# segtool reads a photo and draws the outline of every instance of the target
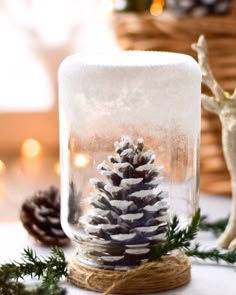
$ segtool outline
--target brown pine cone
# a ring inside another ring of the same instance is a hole
[[[171,10],[178,14],[183,15],[193,15],[198,16],[212,14],[226,14],[230,12],[232,0],[166,0],[166,5],[167,9]]]
[[[47,190],[40,190],[36,192],[33,196],[25,201],[22,206],[20,216],[23,225],[30,235],[34,237],[38,241],[43,244],[47,246],[64,246],[68,244],[69,240],[63,231],[60,222],[60,194],[57,188],[52,186]]]

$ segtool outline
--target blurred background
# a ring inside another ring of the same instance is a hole
[[[212,66],[218,79],[226,90],[232,91],[236,85],[236,13],[235,0],[85,0],[0,0],[0,105],[0,223],[18,220],[19,209],[25,197],[30,196],[37,189],[42,189],[52,184],[59,186],[59,175],[60,171],[59,158],[57,94],[57,74],[58,66],[65,57],[76,52],[109,52],[119,50],[152,50],[173,51],[196,55],[191,49],[191,43],[195,42],[200,34],[205,34],[208,40]],[[231,195],[229,177],[223,157],[221,146],[221,126],[216,116],[203,111],[202,122],[201,165],[201,190],[210,194]]]

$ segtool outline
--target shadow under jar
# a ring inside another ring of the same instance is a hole
[[[61,153],[61,181],[62,209],[61,214],[62,226],[69,237],[78,243],[77,259],[82,263],[99,268],[116,269],[127,269],[150,260],[150,246],[164,242],[168,221],[171,215],[178,214],[184,227],[198,206],[198,179],[200,116],[200,89],[201,77],[198,64],[188,55],[162,52],[134,52],[120,52],[109,55],[89,55],[79,54],[68,57],[62,64],[59,70],[60,145]]]

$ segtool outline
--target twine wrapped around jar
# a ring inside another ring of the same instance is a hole
[[[223,88],[232,93],[236,85],[236,18],[236,1],[234,0],[232,6],[232,12],[224,16],[215,16],[189,17],[179,18],[166,12],[159,17],[152,17],[147,13],[143,14],[121,13],[113,15],[114,30],[118,41],[122,49],[133,50],[150,50],[173,51],[194,55],[194,53],[191,49],[191,44],[196,41],[199,35],[204,34],[208,40],[210,55],[210,61],[217,80],[221,83]],[[201,164],[201,190],[207,192],[217,194],[231,194],[230,179],[224,159],[222,150],[221,137],[221,126],[217,116],[203,110],[202,115],[201,146],[201,154],[200,158]]]
[[[107,270],[88,266],[79,262],[76,256],[73,257],[69,263],[69,277],[71,282],[78,287],[99,292],[103,292],[103,295],[116,294],[144,294],[158,292],[173,289],[187,284],[190,280],[190,271],[191,267],[189,258],[184,253],[179,253],[163,257],[160,261],[155,262],[145,263],[138,267],[125,271]]]

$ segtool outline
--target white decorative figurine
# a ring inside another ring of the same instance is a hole
[[[193,44],[192,48],[197,51],[199,63],[202,71],[202,81],[211,91],[213,95],[212,97],[206,95],[202,95],[202,101],[204,108],[211,112],[215,113],[219,116],[222,126],[222,138],[223,150],[227,166],[230,173],[232,186],[232,209],[227,227],[225,231],[218,240],[218,245],[223,248],[236,249],[236,89],[232,95],[231,95],[222,89],[215,79],[211,70],[208,59],[208,50],[206,41],[204,36],[200,36],[197,44]]]

